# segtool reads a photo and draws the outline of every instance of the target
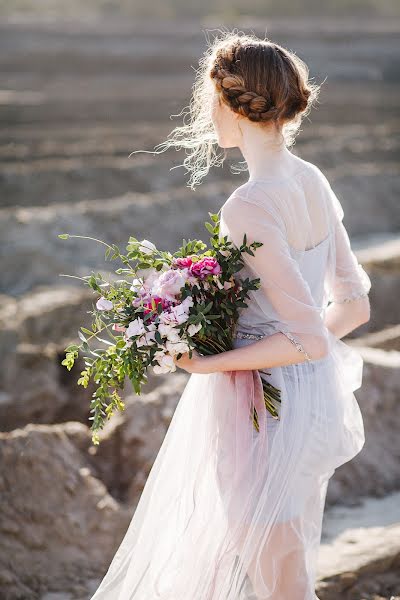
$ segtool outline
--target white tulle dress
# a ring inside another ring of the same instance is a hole
[[[234,191],[221,208],[221,233],[240,246],[245,232],[248,240],[264,243],[253,255],[244,254],[245,266],[239,276],[261,277],[261,288],[251,292],[248,308],[242,310],[235,338],[235,348],[280,331],[302,347],[312,360],[306,361],[300,351],[298,363],[255,371],[242,370],[190,375],[125,536],[92,600],[315,600],[316,565],[327,486],[335,469],[358,454],[364,445],[363,419],[353,391],[361,386],[363,362],[358,352],[331,334],[324,325],[324,312],[329,302],[347,302],[369,293],[371,282],[352,251],[344,224],[342,207],[323,173],[314,165],[304,160],[296,173],[286,179],[251,179]],[[278,419],[274,419],[263,407],[261,376],[282,390]],[[260,431],[256,430],[249,416],[251,407],[258,407]],[[327,342],[328,352],[321,356],[321,340]]]

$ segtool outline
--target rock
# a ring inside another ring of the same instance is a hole
[[[78,359],[70,372],[60,363],[65,354],[50,344],[43,347],[30,344],[18,344],[13,361],[13,370],[17,374],[14,380],[6,383],[5,389],[0,391],[0,422],[2,431],[9,431],[14,428],[23,426],[29,423],[54,423],[72,419],[86,422],[89,416],[90,398],[94,388],[93,383],[86,389],[76,383],[84,366],[82,358]]]
[[[80,290],[68,287],[55,289],[39,288],[17,300],[4,297],[0,314],[0,349],[5,357],[4,367],[0,372],[0,421],[3,432],[30,423],[51,423],[73,419],[85,421],[88,419],[90,398],[94,388],[92,384],[86,389],[76,383],[85,364],[80,356],[70,373],[61,363],[65,355],[65,347],[71,342],[77,340],[77,333],[81,325],[88,324],[87,312],[93,301],[93,292],[89,290]]]
[[[400,293],[400,238],[398,235],[382,242],[370,245],[369,247],[356,252],[357,257],[369,275],[371,280],[371,290],[369,295],[371,304],[371,317],[370,321],[357,330],[358,334],[378,331],[385,327],[398,325],[399,319],[398,297]]]
[[[397,488],[400,477],[400,439],[398,433],[400,429],[400,413],[398,409],[400,382],[400,352],[382,350],[377,348],[357,347],[364,360],[363,379],[362,387],[354,392],[363,416],[366,441],[364,447],[356,457],[336,470],[328,486],[327,505],[338,503],[355,503],[361,497],[367,495],[381,496]]]
[[[19,341],[39,345],[45,345],[52,343],[58,345],[66,339],[77,336],[77,331],[80,326],[90,323],[91,318],[88,314],[98,297],[96,293],[82,283],[82,289],[59,286],[55,287],[38,286],[33,290],[21,297],[18,302],[19,326]]]
[[[337,537],[331,544],[321,545],[319,554],[317,583],[316,590],[320,600],[352,600],[361,598],[365,600],[374,600],[379,597],[388,598],[400,590],[400,524],[396,523],[385,527],[366,527],[355,529],[348,529]]]
[[[362,335],[350,341],[352,345],[364,347],[379,348],[388,351],[393,350],[400,351],[400,325],[396,325],[394,326],[388,326],[383,329],[373,333]]]
[[[3,600],[48,598],[47,600],[78,598],[87,588],[87,580],[97,580],[103,576],[130,522],[132,511],[125,508],[109,495],[103,483],[94,477],[84,454],[75,447],[72,441],[90,439],[88,428],[81,424],[69,425],[30,425],[12,432],[0,434],[0,455],[1,459],[0,492],[2,499],[2,510],[0,516],[0,577]]]
[[[121,265],[115,261],[115,267],[104,261],[104,247],[94,241],[83,239],[61,239],[57,236],[64,233],[87,236],[117,244],[123,253],[130,236],[156,240],[160,248],[173,251],[182,243],[182,230],[187,238],[208,240],[209,235],[204,226],[204,222],[209,220],[208,211],[216,212],[232,190],[232,185],[225,183],[207,183],[197,196],[190,196],[184,188],[165,190],[153,193],[150,201],[147,194],[131,193],[109,199],[98,199],[94,202],[84,201],[42,207],[7,209],[0,209],[0,238],[2,242],[0,258],[4,265],[0,282],[0,291],[17,297],[38,285],[57,286],[61,283],[77,287],[76,279],[60,278],[59,273],[77,276],[89,275],[91,271],[111,271]],[[176,215],[180,215],[180,225],[176,227]],[[22,237],[24,244],[16,244]],[[16,270],[20,277],[14,278]]]

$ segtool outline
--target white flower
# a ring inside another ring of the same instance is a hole
[[[181,324],[189,319],[188,310],[185,305],[181,304],[176,306],[172,307],[171,312],[176,320],[176,324]]]
[[[180,334],[178,330],[174,327],[173,326],[167,334],[167,339],[172,342],[176,342],[180,340]]]
[[[159,364],[154,366],[153,365],[153,369],[155,374],[163,374],[176,371],[176,365],[172,356],[168,354],[162,353],[156,353],[155,358]]]
[[[130,322],[126,330],[125,335],[127,338],[138,335],[145,333],[145,329],[143,324],[143,320],[138,317],[134,320],[134,321]]]
[[[113,307],[113,303],[102,296],[97,300],[96,304],[96,308],[99,310],[111,310]]]
[[[157,327],[154,323],[149,323],[145,326],[147,327],[148,331],[144,331],[136,340],[136,347],[140,347],[144,345],[152,345],[156,343],[155,336],[155,334]]]
[[[160,323],[165,325],[172,326],[176,324],[176,319],[173,313],[172,313],[168,311],[162,311],[159,316]]]
[[[160,274],[155,268],[149,268],[145,269],[138,269],[136,272],[139,277],[143,279],[144,284],[143,285],[148,288],[150,289],[153,284],[155,280],[157,280]]]
[[[175,328],[173,324],[168,324],[160,323],[158,326],[158,330],[161,336],[165,337],[171,341],[176,341],[180,339],[179,333],[178,329]]]
[[[152,345],[156,343],[155,336],[155,332],[153,331],[148,331],[137,339],[136,342],[137,347],[138,347],[145,345]]]
[[[168,334],[172,327],[171,325],[166,323],[160,322],[158,326],[158,330],[161,336],[163,337],[167,337]]]
[[[194,336],[201,328],[203,324],[199,323],[197,324],[193,324],[189,325],[187,331],[190,337]]]
[[[182,306],[185,308],[186,312],[189,312],[189,308],[193,306],[194,304],[193,300],[191,296],[187,296],[181,303],[181,307]]]
[[[168,340],[166,343],[166,347],[168,351],[171,355],[178,355],[176,354],[181,353],[183,354],[189,352],[189,346],[186,342],[181,340],[176,342],[170,341]]]
[[[145,254],[152,254],[155,250],[156,252],[156,247],[153,243],[146,239],[142,239],[140,243],[139,248],[140,251]]]
[[[135,278],[133,281],[131,286],[130,289],[132,291],[138,292],[139,291],[143,288],[143,284],[142,280]]]

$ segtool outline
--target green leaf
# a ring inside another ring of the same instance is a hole
[[[213,302],[212,301],[208,303],[202,312],[204,313],[202,314],[205,314],[210,311],[213,305]]]
[[[69,234],[60,234],[57,236],[61,239],[68,239],[70,237]]]
[[[79,346],[75,344],[71,344],[65,348],[65,352],[72,352],[77,351],[79,350]]]
[[[91,335],[94,333],[88,329],[84,327],[81,327],[82,332],[86,333],[87,334]]]

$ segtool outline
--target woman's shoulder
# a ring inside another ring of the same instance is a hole
[[[284,193],[292,189],[293,185],[301,184],[310,179],[315,183],[317,179],[324,184],[329,184],[326,176],[319,166],[300,157],[294,157],[293,167],[287,175],[283,176],[268,176],[260,178],[255,178],[251,177],[245,182],[240,185],[232,192],[231,196],[241,196],[245,198],[262,193],[266,196],[272,196],[276,193]]]
[[[266,192],[264,188],[256,185],[255,182],[247,182],[235,189],[227,199],[221,208],[221,217],[228,226],[239,222],[248,226],[252,225],[256,222],[272,219],[283,227],[281,212],[280,200],[270,191]]]
[[[236,205],[243,205],[243,201],[264,207],[271,206],[278,206],[285,197],[293,197],[294,192],[294,188],[299,187],[303,190],[307,187],[315,190],[319,187],[318,182],[324,187],[329,184],[325,176],[319,167],[313,163],[299,157],[295,157],[295,161],[291,173],[284,177],[274,176],[262,178],[254,178],[250,177],[247,181],[235,188],[227,199],[223,208],[228,207],[232,208]]]

